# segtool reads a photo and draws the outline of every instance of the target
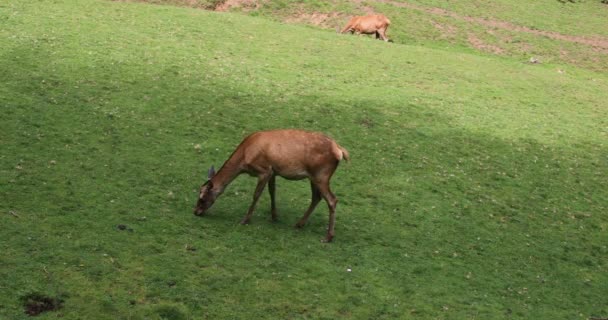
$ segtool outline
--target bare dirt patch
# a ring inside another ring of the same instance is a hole
[[[306,13],[302,12],[287,18],[283,20],[288,23],[305,23],[326,28],[335,28],[345,19],[346,15],[338,12],[326,13],[316,12],[310,13]]]
[[[376,13],[372,7],[366,6],[363,3],[365,2],[362,0],[353,0],[352,2],[356,4],[362,12],[363,12],[367,15],[374,14]]]
[[[36,316],[44,312],[57,310],[63,308],[63,299],[55,297],[50,297],[37,293],[33,293],[22,297],[21,300],[26,313],[30,316]]]
[[[504,50],[497,46],[485,43],[474,34],[473,33],[469,33],[467,39],[470,45],[475,48],[482,51],[490,52],[496,54],[501,54],[505,51]]]
[[[282,20],[287,23],[303,23],[324,28],[340,28],[354,15],[336,11],[332,12],[308,12],[304,9],[300,10],[297,10],[296,13]],[[359,11],[365,15],[375,14],[376,13],[372,7],[364,5],[362,0],[351,1],[356,4]]]
[[[438,22],[432,21],[433,26],[440,31],[443,37],[448,39],[452,39],[456,37],[458,30],[456,27],[448,24],[443,24]]]
[[[245,11],[249,11],[257,9],[262,5],[261,1],[251,0],[225,0],[220,3],[215,7],[215,11],[228,11],[233,8],[238,8]]]

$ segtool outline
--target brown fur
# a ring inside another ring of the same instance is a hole
[[[211,206],[217,197],[222,194],[227,185],[239,175],[245,173],[258,177],[258,183],[254,193],[253,201],[241,223],[245,224],[249,223],[258,199],[267,183],[271,198],[271,213],[274,221],[277,217],[275,203],[275,179],[277,175],[290,180],[309,179],[311,183],[312,199],[310,206],[296,226],[300,227],[304,226],[309,216],[322,197],[328,203],[330,213],[328,233],[324,241],[329,242],[334,236],[335,210],[337,199],[330,189],[329,182],[341,159],[349,161],[349,153],[330,138],[321,133],[299,130],[273,130],[256,132],[245,138],[217,173],[210,171],[209,180],[202,186],[195,212],[196,215],[203,215],[207,209]]]
[[[340,33],[351,32],[349,33],[364,34],[376,34],[376,39],[380,38],[385,41],[389,41],[388,37],[386,36],[386,32],[391,23],[389,19],[385,16],[380,14],[372,14],[374,15],[360,16],[356,16],[350,19],[346,26],[342,29]]]

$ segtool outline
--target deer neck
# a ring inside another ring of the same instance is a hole
[[[224,164],[216,174],[210,179],[213,184],[213,189],[219,194],[223,193],[224,189],[240,174],[242,173],[240,162],[236,154],[233,154]]]

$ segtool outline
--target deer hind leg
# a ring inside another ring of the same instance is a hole
[[[334,228],[335,226],[335,213],[336,207],[338,200],[335,196],[331,191],[329,185],[329,180],[326,182],[321,184],[317,184],[317,186],[321,195],[328,204],[329,212],[329,221],[327,233],[326,238],[321,241],[323,242],[331,242],[335,234]]]
[[[388,37],[386,36],[386,32],[387,28],[382,28],[376,32],[377,36],[376,39],[378,39],[378,34],[382,40],[385,41],[389,41]]]
[[[312,193],[311,202],[309,207],[303,216],[298,222],[295,226],[299,228],[303,227],[306,223],[309,217],[316,207],[320,201],[321,199],[321,195],[318,189],[312,181],[311,182],[311,191]]]
[[[253,202],[251,204],[245,217],[241,220],[240,224],[248,224],[252,216],[257,202],[260,196],[269,180],[272,176],[272,172],[268,172],[262,173],[258,176],[258,183],[254,192],[253,198]]]
[[[268,189],[270,194],[271,206],[271,212],[272,220],[277,222],[278,218],[276,211],[275,199],[276,181],[276,175],[272,174],[268,182]]]

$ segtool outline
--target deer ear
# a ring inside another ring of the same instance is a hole
[[[213,177],[215,174],[215,170],[213,166],[211,166],[211,167],[208,171],[208,179],[214,178]]]

